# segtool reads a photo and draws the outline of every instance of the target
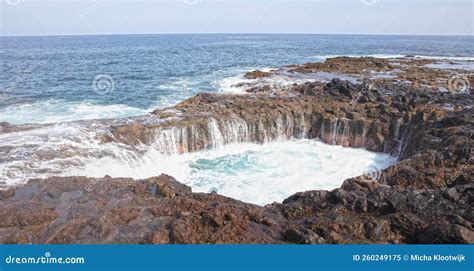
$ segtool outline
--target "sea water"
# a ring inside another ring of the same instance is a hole
[[[248,143],[226,145],[191,153],[167,155],[150,145],[133,147],[116,143],[104,144],[98,141],[90,123],[85,127],[79,123],[64,123],[76,120],[113,119],[147,114],[155,108],[174,105],[200,92],[239,92],[238,83],[249,82],[243,75],[252,69],[267,69],[289,64],[322,61],[331,56],[361,56],[392,57],[408,55],[448,59],[462,66],[465,61],[474,59],[473,37],[336,35],[238,34],[208,34],[202,35],[124,35],[100,36],[11,37],[0,37],[0,57],[2,61],[0,77],[0,120],[15,124],[34,123],[57,123],[51,126],[11,133],[0,133],[0,187],[24,183],[31,178],[79,175],[97,177],[108,175],[119,177],[148,178],[165,172],[192,187],[194,192],[214,192],[241,200],[262,205],[282,200],[294,193],[307,190],[338,188],[345,179],[367,173],[377,176],[386,167],[396,162],[394,157],[384,154],[324,144],[316,140],[305,139],[273,142],[261,145]],[[291,84],[295,78],[279,77],[265,83]],[[296,78],[296,82],[302,82],[308,78]],[[333,75],[319,74],[322,79]]]
[[[418,36],[325,35],[257,34],[214,34],[190,35],[133,35],[87,36],[17,37],[0,37],[0,58],[2,62],[0,76],[0,120],[17,124],[24,123],[50,123],[85,119],[125,117],[146,114],[155,108],[173,105],[199,92],[235,92],[240,90],[234,86],[241,82],[246,71],[298,63],[321,61],[330,56],[347,55],[357,56],[368,55],[382,57],[412,55],[419,55],[427,57],[440,57],[462,60],[474,59],[473,36],[456,37]]]

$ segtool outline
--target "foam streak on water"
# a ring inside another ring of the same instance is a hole
[[[0,121],[5,121],[13,124],[34,123],[53,123],[66,122],[78,120],[85,120],[98,119],[113,118],[118,116],[125,117],[147,114],[150,110],[136,108],[121,104],[103,105],[99,105],[88,102],[67,102],[59,100],[51,100],[45,101],[12,105],[7,107],[0,108]]]
[[[308,190],[331,189],[339,187],[345,179],[385,168],[394,163],[396,159],[386,154],[375,153],[360,149],[347,148],[325,144],[315,140],[291,140],[284,142],[276,142],[262,145],[249,143],[241,144],[231,144],[216,149],[180,155],[165,156],[152,149],[138,159],[108,158],[92,161],[83,167],[70,170],[63,175],[84,175],[98,177],[108,174],[114,177],[123,177],[144,178],[164,173],[171,175],[193,188],[193,192],[213,192],[248,202],[263,205],[276,201],[280,202],[294,193]]]

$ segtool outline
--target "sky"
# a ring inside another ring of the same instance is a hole
[[[184,33],[307,33],[330,34],[396,34],[419,35],[474,35],[474,0],[292,0],[134,0],[1,0],[0,36],[72,35],[125,34]]]

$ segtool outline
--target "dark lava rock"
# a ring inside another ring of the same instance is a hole
[[[453,201],[444,197],[445,193],[441,190],[425,192],[411,188],[399,188],[387,186],[365,177],[354,178],[346,181],[341,188],[330,191],[311,191],[295,194],[280,204],[276,203],[263,207],[245,203],[215,194],[191,193],[190,188],[177,182],[169,176],[163,175],[143,180],[114,178],[56,177],[43,180],[34,180],[21,187],[15,188],[16,195],[1,199],[0,243],[289,243],[308,244],[331,243],[474,243],[471,202],[466,200]],[[465,198],[473,186],[463,185],[456,187],[460,198]]]
[[[333,58],[330,58],[323,62],[308,63],[295,66],[291,71],[295,72],[306,73],[317,71],[334,72],[344,73],[351,74],[358,74],[364,71],[370,70],[377,71],[384,71],[393,70],[394,66],[386,59],[381,59],[369,57],[351,58],[353,57],[337,57]]]

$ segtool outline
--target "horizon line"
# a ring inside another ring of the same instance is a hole
[[[391,34],[369,33],[317,33],[295,32],[171,32],[169,33],[163,32],[159,33],[112,33],[90,34],[55,34],[21,35],[6,35],[0,34],[0,37],[57,37],[80,36],[130,36],[137,35],[135,36],[143,35],[141,36],[150,35],[244,35],[311,35],[342,35],[351,36],[349,35],[358,36],[423,36],[430,37],[428,36],[437,37],[474,37],[474,34],[397,34],[389,33]]]

